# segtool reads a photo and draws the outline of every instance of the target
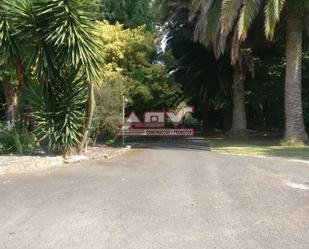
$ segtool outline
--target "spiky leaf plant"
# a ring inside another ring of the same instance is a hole
[[[36,81],[32,81],[30,85],[29,90],[26,95],[26,99],[32,108],[31,117],[34,123],[34,132],[42,143],[47,142],[49,149],[56,153],[62,153],[65,155],[72,153],[72,149],[77,147],[81,138],[84,118],[87,100],[87,90],[84,82],[84,78],[78,75],[77,70],[57,77],[55,81],[48,85],[41,84]]]

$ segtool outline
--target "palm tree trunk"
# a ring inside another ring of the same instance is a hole
[[[18,120],[18,112],[20,99],[21,89],[25,86],[24,75],[24,68],[22,63],[19,57],[16,61],[15,67],[16,71],[17,78],[19,82],[19,85],[13,85],[11,81],[11,77],[9,76],[4,77],[3,83],[5,98],[7,106],[7,120],[11,123],[10,125],[14,126]]]
[[[16,86],[12,85],[10,76],[6,76],[3,81],[4,93],[7,106],[7,120],[11,123],[9,124],[13,126],[16,124],[18,117],[18,113],[19,95],[18,86]]]
[[[88,104],[86,113],[85,122],[83,133],[83,134],[79,148],[79,153],[81,153],[85,150],[87,149],[88,139],[89,135],[89,131],[91,127],[94,109],[94,90],[93,83],[89,81],[88,82]]]
[[[286,36],[287,34],[286,49],[286,70],[285,93],[285,111],[286,121],[285,140],[290,142],[301,141],[307,141],[308,137],[305,131],[304,121],[303,116],[302,93],[302,53],[303,31],[303,22],[302,15],[297,15],[290,13],[287,18],[287,29]]]
[[[232,127],[230,131],[230,135],[237,137],[246,137],[247,135],[247,122],[246,118],[245,101],[245,86],[244,88],[245,80],[245,73],[242,69],[238,63],[234,66],[233,71],[234,69],[233,76],[233,110]]]

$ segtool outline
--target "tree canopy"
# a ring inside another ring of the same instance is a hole
[[[101,20],[106,20],[113,24],[118,22],[123,24],[125,28],[135,28],[139,26],[146,25],[147,29],[152,30],[153,28],[153,22],[154,20],[152,15],[151,2],[146,0],[121,0],[117,1],[113,0],[100,0],[100,16]]]

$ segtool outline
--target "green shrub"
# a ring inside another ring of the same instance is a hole
[[[10,153],[17,154],[23,154],[28,151],[32,151],[36,149],[37,148],[35,139],[34,135],[28,132],[21,130],[20,132],[19,130],[15,128],[11,130],[5,128],[0,126],[0,154],[6,154]]]
[[[32,82],[27,93],[26,100],[31,110],[30,116],[34,125],[34,133],[40,142],[47,147],[46,150],[59,154],[67,154],[78,147],[82,133],[86,108],[87,98],[87,89],[83,77],[79,77],[76,70],[75,72],[60,76],[52,82],[45,84],[41,84],[35,81]]]

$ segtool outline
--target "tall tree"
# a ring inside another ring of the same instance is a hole
[[[265,34],[268,39],[273,40],[278,22],[282,19],[285,23],[286,45],[286,69],[285,92],[285,140],[290,141],[304,141],[308,140],[304,125],[302,99],[302,56],[303,36],[306,24],[306,16],[308,15],[309,7],[308,1],[304,0],[266,0],[268,1],[252,0],[248,1],[242,0],[223,0],[220,22],[221,26],[219,31],[222,35],[219,44],[224,44],[229,34],[233,31],[232,29],[236,24],[236,29],[234,29],[234,41],[232,49],[233,60],[236,60],[238,55],[238,48],[241,42],[245,41],[247,38],[248,31],[262,6],[264,6],[265,12]]]
[[[17,76],[18,84],[13,84],[13,79],[12,75],[7,75],[3,81],[4,87],[4,91],[7,104],[7,116],[9,123],[10,121],[13,127],[16,122],[18,114],[18,108],[20,100],[21,89],[25,86],[24,73],[24,66],[22,60],[22,53],[20,45],[17,39],[15,34],[16,30],[12,22],[12,17],[8,9],[8,5],[2,3],[0,6],[0,46],[1,54],[3,57],[3,66],[12,73]]]
[[[182,9],[187,9],[189,13],[188,17],[190,21],[194,23],[194,27],[193,40],[199,42],[207,47],[212,45],[217,59],[220,57],[230,45],[225,40],[225,43],[220,43],[223,39],[220,32],[218,32],[221,26],[220,18],[221,14],[221,7],[222,1],[204,0],[190,0],[186,1],[174,0],[159,0],[155,3],[160,10],[160,14],[163,18],[171,21],[174,22],[178,12]],[[248,49],[242,49],[238,45],[237,60],[232,60],[233,68],[233,116],[232,126],[230,134],[234,136],[247,136],[247,123],[245,105],[245,82],[248,69],[251,69],[251,62],[248,56],[250,54]]]

